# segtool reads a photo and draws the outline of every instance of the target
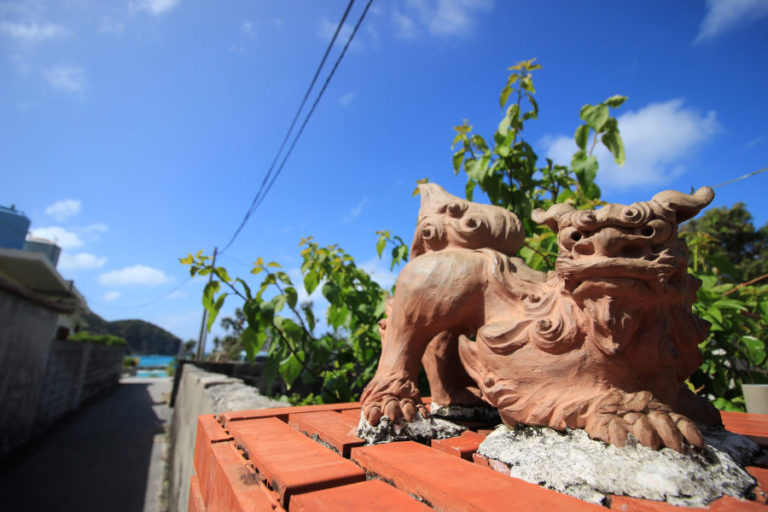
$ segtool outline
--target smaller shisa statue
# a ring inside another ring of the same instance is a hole
[[[656,449],[664,446],[683,452],[684,442],[701,447],[704,441],[695,423],[720,426],[720,414],[709,403],[693,394],[683,383],[703,361],[697,345],[707,337],[708,323],[690,312],[701,282],[687,273],[688,250],[676,231],[679,224],[693,217],[714,198],[708,186],[691,195],[672,191],[659,192],[649,201],[628,205],[608,204],[596,210],[577,210],[565,203],[532,212],[533,220],[556,231],[559,251],[554,271],[545,274],[531,269],[515,255],[526,236],[519,218],[503,208],[464,201],[432,183],[419,186],[422,200],[409,263],[402,270],[382,324],[382,352],[377,372],[362,394],[363,417],[375,427],[384,418],[408,421],[429,415],[415,384],[422,363],[432,392],[432,407],[492,405],[507,426],[532,425],[585,430],[590,437],[623,447],[630,432],[641,444]]]

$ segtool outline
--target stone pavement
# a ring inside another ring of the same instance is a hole
[[[163,487],[165,430],[170,419],[170,412],[167,402],[172,383],[170,378],[130,378],[122,380],[118,390],[85,406],[53,427],[40,438],[0,461],[0,492],[3,510],[48,511],[53,510],[155,512],[161,510],[160,496]]]

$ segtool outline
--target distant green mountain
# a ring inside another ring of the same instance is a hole
[[[88,324],[87,331],[94,334],[109,334],[126,339],[129,354],[144,355],[154,354],[161,355],[178,355],[181,340],[169,332],[153,324],[143,320],[135,319],[112,321],[107,321],[95,314],[87,314],[82,317]]]

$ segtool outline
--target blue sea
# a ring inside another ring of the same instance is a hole
[[[167,366],[175,360],[175,356],[157,355],[141,355],[143,356],[138,356],[139,360],[138,369],[156,368],[160,368],[164,370]]]

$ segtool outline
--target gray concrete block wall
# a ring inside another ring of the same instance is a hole
[[[24,442],[33,430],[37,414],[37,407],[46,369],[49,351],[54,338],[58,314],[25,299],[4,290],[0,290],[0,454]]]
[[[188,363],[183,365],[176,396],[170,432],[170,443],[168,461],[168,511],[173,512],[186,512],[188,508],[189,484],[193,471],[194,451],[198,416],[204,414],[215,414],[230,411],[290,406],[287,403],[276,401],[259,394],[258,389],[244,384],[242,380],[221,374],[207,372]]]
[[[42,430],[68,412],[78,407],[79,403],[79,386],[83,372],[82,368],[88,355],[82,344],[57,340],[51,344],[47,367],[38,403],[36,421],[38,430]]]
[[[124,348],[54,340],[58,317],[58,313],[10,292],[0,289],[0,453],[5,453],[39,434],[63,415],[77,408],[86,400],[119,383]]]

